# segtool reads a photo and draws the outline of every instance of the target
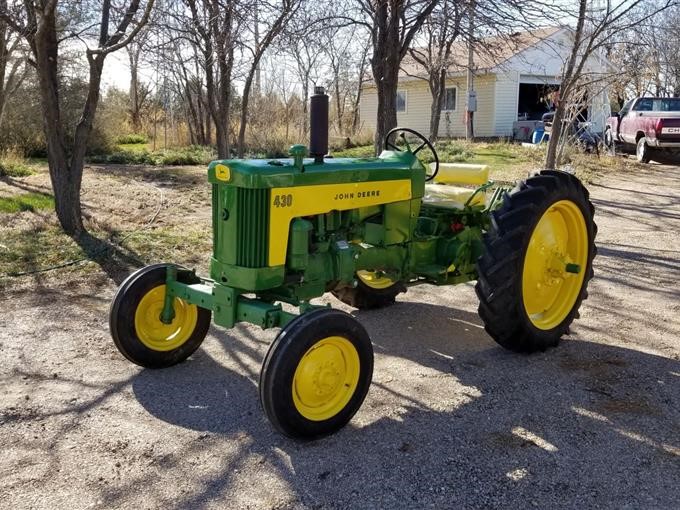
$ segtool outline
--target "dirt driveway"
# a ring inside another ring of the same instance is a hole
[[[202,349],[185,364],[162,371],[143,370],[125,361],[116,351],[107,332],[107,308],[116,286],[105,272],[70,269],[58,275],[25,280],[0,294],[0,503],[2,508],[234,508],[679,508],[680,496],[680,168],[655,165],[640,174],[607,179],[590,187],[597,210],[599,254],[589,296],[569,338],[551,352],[530,356],[515,355],[498,348],[480,326],[472,284],[445,289],[426,286],[410,289],[392,308],[371,312],[355,312],[373,338],[376,354],[374,381],[366,402],[349,426],[331,438],[303,445],[274,434],[260,410],[256,385],[261,361],[275,332],[242,325],[230,331],[213,328]]]

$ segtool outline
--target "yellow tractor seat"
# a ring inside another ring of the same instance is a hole
[[[439,171],[434,179],[434,184],[425,184],[425,190],[424,203],[450,208],[461,209],[474,192],[473,188],[458,186],[460,185],[480,187],[488,182],[489,170],[487,165],[456,163],[440,163]],[[484,206],[486,202],[486,195],[483,191],[473,197],[471,204]],[[434,171],[434,162],[430,166]]]

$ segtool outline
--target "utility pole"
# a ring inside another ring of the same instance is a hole
[[[474,137],[474,113],[476,110],[476,93],[474,90],[474,36],[476,0],[471,0],[469,10],[468,50],[467,79],[466,115],[466,139],[471,141]]]

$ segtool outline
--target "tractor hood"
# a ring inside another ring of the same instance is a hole
[[[421,187],[415,183],[424,180],[424,169],[420,162],[411,154],[407,152],[384,151],[378,158],[326,158],[320,163],[311,158],[257,159],[237,159],[213,161],[209,166],[208,173],[209,182],[213,184],[255,189],[289,187],[307,185],[335,184],[410,179],[414,181],[415,188]]]

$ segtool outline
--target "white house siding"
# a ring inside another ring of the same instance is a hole
[[[513,122],[517,121],[518,101],[518,91],[520,75],[515,70],[496,74],[495,93],[495,113],[494,136],[513,136]]]
[[[427,84],[424,80],[410,81],[402,80],[397,90],[405,90],[407,94],[406,112],[397,112],[397,121],[399,126],[412,128],[429,136],[430,132],[430,115],[432,98]],[[475,83],[475,88],[477,92],[477,104],[478,108],[475,114],[475,136],[484,137],[494,137],[494,101],[495,75],[483,75],[476,78]],[[465,137],[465,108],[466,82],[464,77],[447,80],[447,87],[457,87],[456,110],[449,112],[442,112],[439,130],[439,137]],[[375,87],[368,87],[363,90],[360,108],[361,124],[364,129],[375,132],[377,109],[377,93]]]

